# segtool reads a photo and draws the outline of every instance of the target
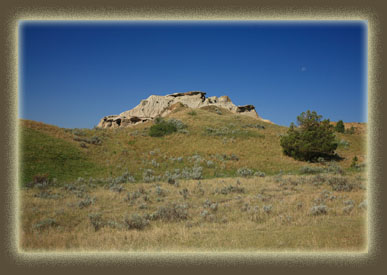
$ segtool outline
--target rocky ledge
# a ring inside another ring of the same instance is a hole
[[[111,115],[103,117],[100,121],[97,127],[102,128],[114,128],[125,127],[149,121],[159,116],[163,117],[169,114],[173,110],[173,106],[178,103],[191,108],[199,108],[207,106],[215,106],[224,108],[234,113],[245,115],[264,121],[270,122],[259,117],[253,105],[235,106],[227,95],[219,97],[214,96],[210,97],[205,97],[206,93],[199,91],[190,91],[183,93],[175,93],[163,96],[153,95],[150,96],[146,99],[141,101],[139,105],[132,109],[124,112],[118,115]]]

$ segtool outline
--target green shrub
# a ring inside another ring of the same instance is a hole
[[[336,125],[335,127],[335,131],[340,133],[344,133],[345,129],[345,128],[344,124],[342,120],[339,120]]]
[[[353,156],[355,157],[352,159],[351,167],[353,168],[357,168],[359,165],[358,164],[358,160],[357,156]]]
[[[187,127],[184,123],[179,120],[175,119],[164,120],[164,119],[159,117],[155,119],[155,124],[150,127],[149,131],[149,135],[153,137],[161,137],[178,131],[182,131]]]
[[[287,133],[287,135],[281,136],[280,141],[284,154],[292,157],[298,160],[309,161],[317,161],[318,157],[331,158],[334,156],[334,152],[337,147],[333,127],[328,120],[321,121],[322,116],[317,114],[314,110],[312,113],[309,109],[306,113],[304,112],[299,116],[297,118],[299,127],[297,127],[292,123]]]

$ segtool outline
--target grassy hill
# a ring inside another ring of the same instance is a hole
[[[367,247],[366,228],[367,202],[366,198],[367,182],[364,170],[350,168],[353,157],[357,156],[360,164],[364,162],[365,150],[365,124],[357,124],[353,134],[336,134],[340,145],[336,152],[344,159],[336,163],[308,163],[295,160],[284,155],[279,144],[280,135],[286,133],[287,128],[215,108],[189,109],[179,106],[167,119],[177,119],[186,125],[177,132],[163,137],[153,137],[148,134],[154,121],[129,128],[115,129],[66,129],[32,121],[22,120],[20,124],[21,144],[21,177],[26,187],[20,189],[20,247],[27,251],[45,250],[70,251],[100,250],[105,251],[237,251],[361,251]],[[57,184],[44,184],[38,179],[57,178]],[[27,184],[35,179],[35,184]]]
[[[201,178],[226,177],[237,177],[240,173],[261,172],[270,175],[282,172],[298,172],[304,166],[321,167],[325,164],[315,164],[298,161],[284,155],[279,141],[281,135],[287,132],[287,127],[263,122],[246,116],[234,114],[224,109],[208,107],[195,110],[179,106],[167,117],[181,120],[187,127],[182,131],[161,137],[151,137],[148,133],[153,121],[127,128],[111,129],[66,129],[38,122],[24,120],[20,121],[21,147],[21,176],[23,184],[33,180],[34,176],[45,174],[62,182],[74,181],[79,177],[96,179],[117,178],[126,173],[134,177],[136,181],[151,181],[166,180],[170,174],[188,178],[192,177],[194,167],[202,167],[197,171]],[[365,124],[355,124],[357,130],[352,134],[336,134],[339,144],[337,152],[344,159],[336,164],[345,169],[349,169],[352,159],[356,154],[361,164],[365,160]]]

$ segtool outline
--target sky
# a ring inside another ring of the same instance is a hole
[[[303,111],[312,110],[332,121],[342,120],[346,122],[367,122],[367,23],[363,21],[330,22],[326,21],[293,22],[237,21],[214,22],[208,21],[181,21],[89,22],[21,21],[19,27],[19,117],[68,128],[92,128],[106,115],[118,114],[134,107],[150,95],[164,95],[177,92],[198,91],[206,92],[208,96],[228,95],[235,105],[254,105],[259,116],[280,125],[289,126]]]

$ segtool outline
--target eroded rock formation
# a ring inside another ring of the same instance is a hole
[[[151,120],[159,116],[163,117],[172,112],[174,106],[178,103],[191,108],[199,108],[207,106],[215,106],[227,109],[232,112],[249,116],[264,121],[268,121],[259,117],[255,110],[255,106],[251,105],[238,106],[234,105],[228,96],[223,96],[219,97],[214,96],[210,97],[205,97],[206,93],[198,91],[189,91],[191,92],[179,93],[175,93],[163,96],[153,95],[150,96],[146,99],[141,101],[139,105],[132,109],[124,112],[118,115],[109,115],[102,118],[97,127],[104,128],[113,128],[124,127],[141,123]]]

